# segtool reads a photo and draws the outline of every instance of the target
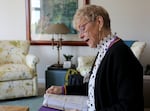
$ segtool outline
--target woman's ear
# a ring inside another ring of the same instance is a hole
[[[104,23],[103,18],[102,16],[98,16],[97,19],[99,26],[99,32],[102,28]]]

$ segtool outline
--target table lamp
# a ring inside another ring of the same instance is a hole
[[[64,24],[62,23],[59,23],[55,24],[50,24],[47,29],[46,32],[48,34],[52,34],[52,44],[53,50],[56,42],[58,56],[56,57],[58,57],[57,64],[56,64],[52,67],[62,67],[62,65],[60,63],[60,50],[62,47],[62,39],[63,41],[62,36],[64,34],[66,34],[70,32],[69,28]],[[54,36],[55,34],[58,38],[59,39],[55,40]]]

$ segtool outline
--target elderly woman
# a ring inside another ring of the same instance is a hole
[[[143,103],[143,70],[141,65],[128,46],[126,46],[122,40],[111,32],[110,21],[109,14],[103,7],[94,5],[87,5],[82,8],[77,10],[76,14],[74,15],[74,19],[73,21],[75,29],[79,32],[79,37],[89,45],[89,47],[98,49],[98,53],[92,68],[89,75],[89,81],[80,86],[63,86],[63,88],[60,86],[52,86],[47,89],[46,93],[62,94],[63,93],[69,95],[69,94],[82,95],[88,95],[88,99],[87,103],[89,111],[143,111],[144,108]]]

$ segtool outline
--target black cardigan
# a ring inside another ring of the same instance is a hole
[[[96,111],[144,111],[143,90],[143,70],[142,66],[135,56],[134,55],[128,46],[126,46],[122,40],[119,40],[119,41],[112,45],[107,52],[102,61],[97,73],[95,83],[95,103]],[[66,87],[67,91],[67,94],[86,95],[87,95],[88,89],[88,83],[83,84],[85,85],[79,86],[68,86]]]

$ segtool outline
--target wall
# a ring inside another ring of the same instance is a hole
[[[25,20],[25,3],[24,1],[26,0],[1,0],[0,7],[0,39],[24,39],[25,41],[26,37],[26,30],[25,23],[26,25]]]
[[[150,58],[149,60],[150,51],[149,53],[150,43],[149,35],[150,29],[150,21],[149,23],[150,17],[150,12],[149,14],[150,6],[149,8],[150,1],[148,0],[123,0],[125,1],[119,0],[91,0],[91,4],[97,4],[101,5],[107,9],[110,15],[111,19],[112,28],[113,32],[117,32],[118,36],[122,37],[124,39],[130,39],[142,41],[146,41],[147,45],[143,55],[141,59],[141,63],[145,66],[146,64],[150,64]]]
[[[149,5],[150,1],[148,0],[124,0],[126,1],[118,0],[91,0],[92,5],[93,4],[99,4],[103,6],[107,9],[110,14],[113,32],[117,32],[118,36],[122,37],[124,39],[130,39],[142,41],[146,41],[147,45],[147,46],[142,56],[141,60],[140,60],[143,65],[144,66],[149,63],[150,65],[150,58],[149,60],[150,51],[149,53],[150,43],[149,35],[150,29],[150,13],[148,12],[150,9]],[[7,39],[11,39],[11,40],[15,39],[24,40],[26,39],[26,33],[25,12],[25,0],[1,0],[0,9],[0,16],[1,14],[0,21],[0,39],[2,40]],[[30,51],[31,53],[36,55],[40,58],[40,62],[37,67],[38,73],[39,82],[45,82],[45,71],[47,67],[48,66],[57,62],[57,52],[56,47],[54,51],[51,46],[31,46],[31,50]],[[76,65],[77,63],[77,56],[84,55],[91,55],[96,54],[96,50],[95,49],[91,49],[87,47],[72,47],[64,46],[61,51],[61,55],[65,53],[72,54],[74,55],[73,61]],[[62,62],[64,58],[61,56],[61,60]]]

